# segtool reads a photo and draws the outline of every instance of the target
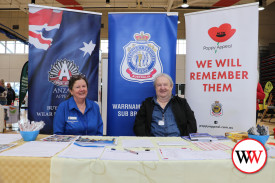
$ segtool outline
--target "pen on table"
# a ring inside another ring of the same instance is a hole
[[[138,152],[128,149],[124,148],[125,151],[138,155]]]
[[[212,142],[212,140],[208,139],[191,139],[191,141],[195,141],[206,142]]]

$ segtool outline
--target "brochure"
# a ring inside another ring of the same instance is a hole
[[[42,139],[41,140],[41,141],[54,142],[70,142],[77,138],[79,136],[67,135],[53,135],[46,137]]]
[[[224,136],[220,135],[215,135],[211,137],[215,138],[217,140],[230,140],[230,139]]]
[[[190,136],[182,136],[181,138],[188,141],[191,141]]]
[[[191,141],[212,141],[217,139],[213,138],[210,134],[206,133],[191,133],[189,134]]]
[[[87,137],[83,138],[85,137],[80,137],[73,143],[76,145],[84,147],[101,147],[110,146],[114,146],[118,143],[117,142],[116,138],[97,138]]]

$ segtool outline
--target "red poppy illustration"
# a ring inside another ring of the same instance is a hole
[[[208,30],[208,33],[211,38],[215,41],[219,43],[220,42],[224,42],[231,38],[234,34],[236,31],[236,29],[231,29],[231,25],[227,23],[225,23],[223,24],[218,27],[213,27]]]

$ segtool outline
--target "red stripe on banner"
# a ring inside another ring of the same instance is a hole
[[[73,0],[58,0],[56,1],[64,5],[80,5],[77,1]]]
[[[37,38],[38,39],[40,43],[45,44],[46,44],[50,45],[51,43],[51,41],[49,40],[44,40],[41,36],[40,34],[37,34],[31,31],[29,31],[29,36],[34,37],[32,38]]]
[[[221,0],[219,1],[212,5],[212,6],[225,7],[233,5],[241,0]]]
[[[60,12],[53,12],[53,10],[49,9],[43,9],[35,13],[30,13],[29,16],[29,25],[43,25],[47,23],[49,27],[50,26],[53,26],[61,23],[62,17],[62,11]]]
[[[58,2],[64,5],[80,5],[77,1],[73,0],[57,0]],[[79,6],[77,7],[65,7],[69,9],[83,10],[83,7]]]
[[[83,7],[67,7],[65,8],[78,10],[83,10]]]

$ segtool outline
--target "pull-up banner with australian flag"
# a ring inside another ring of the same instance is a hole
[[[101,13],[97,13],[67,9],[33,5],[29,5],[29,71],[28,75],[29,85],[29,105],[28,118],[32,121],[44,121],[46,125],[41,131],[41,133],[52,134],[52,124],[55,112],[60,102],[64,101],[68,93],[68,82],[71,76],[82,74],[86,76],[89,82],[88,95],[89,99],[98,101],[98,75],[99,53],[100,34],[101,22]]]
[[[156,95],[153,84],[154,77],[160,73],[166,73],[170,75],[175,82],[176,52],[177,27],[178,13],[109,13],[109,31],[108,35],[109,39],[108,81],[107,128],[107,135],[115,135],[129,136],[134,135],[133,126],[136,114],[145,98]]]

